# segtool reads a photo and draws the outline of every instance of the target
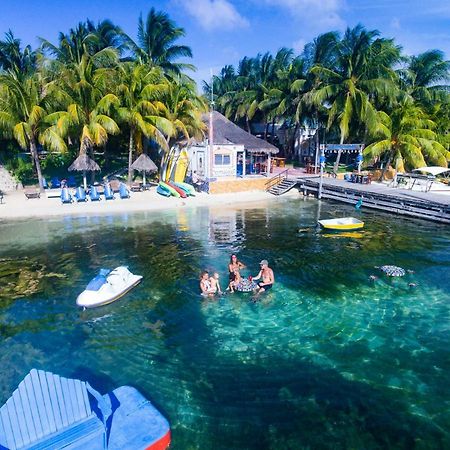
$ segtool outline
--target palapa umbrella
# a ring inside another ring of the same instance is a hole
[[[72,171],[83,171],[83,180],[84,188],[87,189],[87,185],[86,174],[87,171],[100,171],[100,168],[98,164],[86,154],[80,154],[67,170]]]
[[[151,160],[149,156],[145,154],[142,154],[132,163],[131,167],[133,170],[137,170],[142,172],[143,174],[143,184],[145,187],[146,183],[146,173],[149,172],[155,172],[157,171],[157,167],[153,161]]]

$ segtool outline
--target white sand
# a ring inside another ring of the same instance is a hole
[[[231,206],[236,204],[261,202],[276,198],[267,192],[257,191],[211,195],[204,193],[199,193],[194,197],[189,197],[185,199],[159,196],[153,187],[150,191],[132,193],[129,199],[120,199],[117,194],[115,200],[93,202],[89,201],[80,203],[62,204],[59,198],[46,198],[45,194],[38,199],[27,199],[22,191],[12,192],[5,194],[3,202],[0,206],[0,220],[5,219],[76,215],[80,216],[117,214],[127,212],[135,212],[178,208],[208,206]],[[298,196],[298,191],[294,190],[291,195]]]

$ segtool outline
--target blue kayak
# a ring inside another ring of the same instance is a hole
[[[156,192],[161,195],[166,197],[170,197],[171,196],[171,192],[163,187],[164,186],[158,185],[156,189]]]

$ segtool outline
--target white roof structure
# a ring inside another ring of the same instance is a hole
[[[423,167],[412,170],[415,172],[425,172],[435,176],[439,175],[443,173],[448,172],[450,171],[450,168],[446,168],[439,166],[431,166],[427,167]]]

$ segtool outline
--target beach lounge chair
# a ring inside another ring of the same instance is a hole
[[[90,200],[93,201],[99,201],[100,199],[100,195],[98,191],[96,186],[91,186],[89,193]]]
[[[61,187],[61,183],[59,179],[57,177],[53,177],[51,180],[51,187],[54,188],[59,188]]]
[[[137,182],[133,182],[130,187],[130,190],[133,192],[140,192],[142,190],[142,186],[141,183]]]
[[[169,425],[167,421],[155,407],[135,389],[129,386],[122,386],[105,395],[101,395],[86,382],[76,379],[65,378],[46,371],[33,369],[22,381],[9,399],[0,409],[0,449],[16,450],[23,449],[87,449],[91,450],[118,449],[133,449],[140,448],[164,450],[169,446],[171,438]]]
[[[40,198],[40,193],[39,189],[25,189],[24,191],[24,195],[25,195],[27,199]]]
[[[130,198],[130,193],[127,187],[124,183],[120,183],[119,190],[119,194],[121,199],[125,199]]]
[[[60,194],[61,202],[64,203],[72,203],[73,200],[68,188],[63,188],[61,191],[61,196]]]
[[[87,200],[85,189],[82,187],[77,187],[75,192],[74,196],[77,202],[86,202]]]
[[[114,193],[115,192],[119,192],[121,182],[119,180],[115,179],[114,179],[109,182],[109,183]]]
[[[105,200],[112,200],[115,198],[114,195],[113,191],[111,187],[110,183],[106,183],[104,187],[104,192]]]

